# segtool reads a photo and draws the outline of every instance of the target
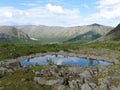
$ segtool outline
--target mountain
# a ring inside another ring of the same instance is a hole
[[[0,43],[11,43],[22,42],[26,42],[30,40],[29,36],[23,32],[21,31],[20,31],[14,27],[12,26],[0,26]]]
[[[102,36],[103,35],[101,35],[97,33],[92,31],[89,31],[84,34],[80,35],[79,35],[74,38],[68,40],[67,42],[71,42],[80,41],[85,41],[83,42],[87,41],[91,41],[96,39]]]
[[[106,34],[107,33],[112,29],[113,29],[113,27],[100,25],[98,24],[92,24],[90,25],[79,26],[67,27],[51,26],[37,25],[39,26],[34,25],[30,25],[16,26],[16,28],[25,33],[29,35],[29,37],[37,40],[40,42],[45,43],[49,43],[64,42],[74,41],[75,38],[75,41],[87,41],[91,40],[96,39],[101,36]]]
[[[108,33],[104,36],[101,38],[100,37],[100,41],[120,41],[120,24],[118,25]]]

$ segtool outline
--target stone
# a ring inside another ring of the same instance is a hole
[[[63,85],[55,85],[53,89],[54,90],[65,90],[65,86]]]
[[[80,90],[81,85],[79,81],[80,80],[71,80],[73,81],[69,81],[69,84],[70,90]]]
[[[99,88],[101,90],[109,90],[110,86],[110,82],[108,78],[100,78],[99,80],[98,78],[98,82]]]
[[[88,85],[90,84],[86,83],[81,86],[81,90],[94,90]]]
[[[40,77],[34,77],[34,81],[40,85],[45,85],[46,84],[46,80]]]
[[[61,82],[62,81],[58,79],[56,80],[49,80],[39,77],[34,77],[34,81],[40,85],[47,85],[52,86]]]
[[[47,82],[46,80],[46,85],[51,85],[51,86],[56,84],[61,81],[59,80],[48,80]]]
[[[84,72],[79,74],[80,80],[81,78],[81,83],[88,83],[92,78],[92,77],[91,73],[87,70],[85,71]]]

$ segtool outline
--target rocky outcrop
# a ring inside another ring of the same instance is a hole
[[[25,73],[30,73],[32,72],[34,74],[33,79],[33,81],[37,83],[38,85],[43,86],[50,86],[54,89],[52,90],[120,90],[120,76],[120,66],[110,66],[112,65],[104,66],[100,65],[96,66],[88,66],[82,67],[78,65],[69,66],[63,65],[64,66],[54,65],[48,66],[44,68],[39,70],[34,68],[33,70],[33,67],[35,66],[23,66],[21,67],[17,59],[15,63],[13,59],[13,61],[7,61],[5,62],[1,61],[0,74],[0,78],[1,78],[5,77],[6,73],[11,73],[22,68]],[[24,78],[21,80],[22,82],[27,81]],[[38,65],[37,67],[39,67]],[[31,69],[32,67],[32,71]]]
[[[119,83],[120,77],[119,78],[120,72],[120,70],[118,70],[120,67],[106,66],[95,66],[85,67],[81,67],[77,65],[78,66],[73,65],[75,66],[65,66],[67,67],[66,69],[61,66],[61,68],[56,67],[52,67],[52,69],[50,67],[46,69],[44,69],[38,72],[41,73],[42,71],[42,77],[41,75],[37,77],[34,77],[34,81],[40,85],[46,85],[53,86],[53,90],[119,90],[120,81]],[[46,73],[46,70],[49,71],[51,71],[55,73],[56,74],[53,74],[49,76],[48,75],[48,73]],[[119,86],[116,86],[116,82],[113,80],[116,80],[118,85]],[[35,73],[36,76],[37,71],[33,73]],[[72,70],[76,70],[75,71],[76,72],[72,71]],[[77,70],[79,70],[77,73],[76,69]],[[53,68],[54,68],[56,69],[53,70]],[[47,74],[48,77],[46,77]],[[116,77],[117,79],[114,78]]]

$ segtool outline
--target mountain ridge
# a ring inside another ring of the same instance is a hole
[[[16,29],[15,27],[11,26],[0,26],[0,43],[12,43],[21,42],[25,42],[29,40],[30,40],[29,36],[23,32]]]
[[[77,36],[82,35],[90,31],[97,33],[95,34],[100,34],[100,36],[104,35],[109,32],[109,31],[113,29],[114,28],[110,26],[106,26],[98,24],[92,24],[90,25],[76,26],[66,27],[58,26],[54,26],[38,25],[31,25],[27,26],[29,25],[25,26],[27,25],[21,26],[16,26],[16,28],[22,31],[27,34],[32,38],[34,38],[41,42],[54,42],[52,43],[57,42],[62,42],[67,41],[71,39],[76,37]]]
[[[101,41],[105,41],[110,42],[108,41],[114,42],[118,41],[116,42],[120,41],[120,24],[117,25],[117,26],[105,35],[99,39],[97,40]]]

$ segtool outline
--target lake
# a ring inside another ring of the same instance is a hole
[[[69,56],[57,55],[46,55],[42,56],[36,57],[29,59],[23,60],[20,62],[22,66],[33,65],[37,64],[40,65],[46,65],[49,63],[46,61],[51,61],[55,63],[53,64],[60,65],[75,65],[76,64],[82,66],[89,66],[104,65],[108,65],[111,63],[109,62],[108,62],[100,60],[91,60],[86,58],[82,58],[73,56]]]

